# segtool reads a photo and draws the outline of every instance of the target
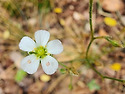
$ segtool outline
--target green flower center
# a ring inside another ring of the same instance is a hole
[[[35,48],[33,52],[36,56],[36,57],[41,58],[43,58],[48,55],[46,48],[42,46],[38,46],[40,47]]]

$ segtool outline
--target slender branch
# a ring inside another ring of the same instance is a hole
[[[59,63],[60,65],[66,68],[67,68],[67,66],[60,62]]]
[[[86,53],[86,59],[88,57],[88,53],[91,45],[94,40],[97,39],[102,39],[106,37],[110,37],[108,36],[104,36],[94,37],[94,34],[92,38],[91,36],[91,39],[87,48]],[[90,26],[91,28],[91,25]]]
[[[59,62],[60,65],[66,68],[69,68],[63,63],[71,63],[77,61],[81,61],[82,62],[87,60],[85,59],[79,59],[77,58],[75,59],[63,62]]]
[[[106,37],[110,37],[108,36],[104,36],[94,37],[94,34],[92,24],[92,6],[93,0],[90,0],[89,9],[90,7],[89,12],[89,16],[90,18],[89,19],[90,23],[89,21],[91,33],[91,39],[87,48],[86,53],[86,58],[84,59],[76,59],[69,61],[65,61],[68,62],[81,61],[85,61],[86,59],[87,62],[94,71],[103,79],[109,79],[121,82],[125,83],[125,80],[123,80],[111,77],[106,76],[102,74],[97,70],[96,69],[90,62],[88,57],[88,53],[90,48],[92,44],[95,39],[102,39]],[[66,68],[67,68],[67,66],[60,62],[59,63],[59,64]]]
[[[72,80],[72,75],[70,75],[70,80],[69,89],[73,90],[71,89],[73,89]]]
[[[91,41],[90,41],[86,51],[86,58],[88,58],[88,53],[91,45],[94,40],[92,37]]]
[[[91,36],[93,39],[94,35],[93,29],[92,18],[92,8],[93,0],[90,0],[89,7],[89,18],[90,28]]]
[[[125,83],[125,80],[118,79],[106,76],[103,76],[104,80],[105,78],[108,79],[109,79],[121,82]]]
[[[94,71],[102,78],[103,78],[103,75],[94,68],[90,62],[88,58],[87,61],[87,62]]]
[[[87,58],[87,62],[94,71],[103,79],[109,79],[121,82],[125,83],[125,80],[123,80],[111,77],[106,76],[102,74],[94,68],[88,59]]]
[[[87,48],[86,53],[86,58],[87,62],[94,71],[103,79],[109,79],[121,82],[125,82],[125,80],[123,80],[119,79],[106,76],[102,74],[97,70],[96,69],[90,62],[88,57],[88,53],[93,41],[96,39],[102,39],[106,37],[107,36],[94,37],[94,34],[92,24],[92,9],[93,5],[92,7],[93,1],[94,0],[90,0],[89,7],[89,18],[90,16],[89,21],[91,33],[91,39]]]
[[[97,37],[94,37],[94,39],[100,39],[107,38],[105,37],[112,38],[110,36],[101,36]]]

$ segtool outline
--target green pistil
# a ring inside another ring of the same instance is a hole
[[[47,52],[46,48],[42,46],[38,46],[40,47],[35,48],[33,52],[36,56],[36,57],[41,58],[45,58],[43,57],[47,56],[48,53]]]

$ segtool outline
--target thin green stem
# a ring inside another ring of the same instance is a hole
[[[109,79],[121,82],[125,83],[125,80],[123,80],[119,79],[106,76],[102,74],[97,70],[96,69],[90,62],[88,57],[88,53],[90,48],[92,44],[95,39],[102,39],[110,36],[104,36],[94,37],[94,34],[92,24],[92,8],[93,0],[90,0],[90,4],[88,5],[90,5],[89,9],[90,7],[89,13],[90,17],[89,15],[90,19],[90,23],[89,21],[91,33],[91,39],[87,48],[86,53],[86,59],[75,59],[70,61],[66,61],[68,62],[81,61],[85,61],[86,60],[87,62],[94,71],[103,79]],[[59,64],[66,68],[67,68],[67,66],[60,62],[59,63]],[[72,82],[72,77],[71,80]],[[70,85],[72,85],[71,83]],[[71,89],[71,86],[70,87]]]
[[[94,71],[103,79],[109,79],[121,82],[125,83],[125,80],[123,80],[111,77],[106,76],[102,74],[98,71],[97,71],[95,67],[94,68],[88,59],[87,58],[87,62]]]
[[[86,59],[88,64],[89,64],[92,69],[102,78],[103,78],[103,75],[95,69],[91,63],[90,63],[89,59]]]
[[[90,0],[89,7],[89,18],[90,28],[91,36],[93,39],[94,35],[93,27],[92,20],[92,12],[93,0]]]
[[[106,76],[103,76],[104,80],[105,78],[108,79],[109,79],[121,82],[125,83],[125,80],[118,79]]]
[[[88,53],[91,45],[94,40],[92,37],[91,41],[90,41],[86,51],[86,58],[88,58]]]
[[[73,88],[72,81],[72,75],[70,75],[70,82],[69,87],[72,91]]]
[[[94,37],[94,39],[103,39],[104,38],[105,39],[107,37],[111,38],[109,37],[111,36],[101,36],[97,37]]]
[[[94,40],[97,39],[102,39],[106,37],[110,37],[108,36],[104,36],[94,37],[94,34],[92,38],[91,36],[91,39],[87,48],[86,55],[86,59],[88,57],[88,53],[91,45]],[[91,24],[90,27],[91,29]]]
[[[67,68],[67,66],[60,62],[59,63],[60,65],[66,68]]]
[[[104,36],[94,37],[94,34],[92,24],[92,9],[93,5],[92,7],[93,1],[94,0],[90,0],[89,9],[89,18],[90,16],[89,21],[91,33],[91,39],[87,48],[86,53],[86,58],[87,62],[94,71],[103,79],[109,79],[121,82],[125,82],[125,80],[123,80],[119,79],[106,76],[102,74],[97,70],[96,69],[90,62],[88,57],[88,53],[93,41],[96,39],[102,39],[108,36]]]

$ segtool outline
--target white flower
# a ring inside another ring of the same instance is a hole
[[[56,59],[52,57],[52,54],[59,54],[63,51],[63,47],[61,41],[57,40],[53,40],[49,42],[47,41],[49,40],[50,36],[50,33],[48,31],[42,30],[37,30],[39,31],[35,32],[35,38],[36,42],[34,42],[31,38],[26,36],[22,38],[19,44],[19,48],[24,51],[26,51],[30,54],[24,58],[21,63],[21,68],[28,73],[31,74],[35,73],[37,71],[40,61],[42,66],[42,67],[45,73],[49,75],[54,74],[58,67],[58,63]],[[48,42],[48,44],[46,43]]]

